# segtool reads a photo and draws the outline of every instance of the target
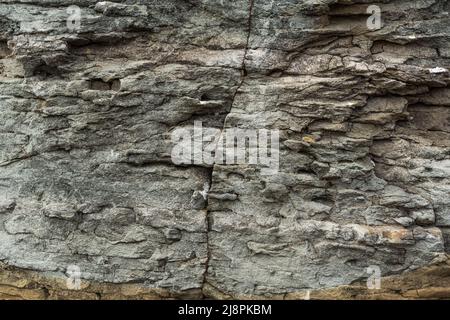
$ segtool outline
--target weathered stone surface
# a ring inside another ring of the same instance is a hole
[[[336,288],[315,290],[306,290],[282,294],[261,296],[240,294],[236,293],[231,295],[219,291],[209,283],[205,283],[202,290],[193,290],[177,293],[155,288],[146,288],[139,284],[122,284],[100,283],[84,280],[80,283],[82,290],[67,290],[66,278],[62,278],[56,274],[52,275],[14,268],[2,265],[0,269],[0,299],[15,300],[25,300],[46,299],[50,300],[61,299],[81,300],[79,299],[102,300],[119,299],[123,300],[170,299],[198,299],[203,296],[216,299],[264,299],[289,300],[303,300],[308,299],[319,300],[323,299],[332,300],[352,299],[365,300],[393,299],[397,300],[414,299],[447,299],[450,295],[449,289],[450,283],[450,266],[448,261],[406,273],[381,278],[381,289],[369,289],[363,281],[359,281],[350,285],[341,286]]]
[[[181,1],[1,0],[0,5],[0,260],[5,264],[0,279],[0,298],[62,299],[202,297],[270,297],[301,298],[306,289],[318,294],[312,298],[365,298],[367,293],[345,287],[367,277],[367,266],[379,266],[383,276],[394,276],[377,296],[387,298],[450,298],[449,284],[415,271],[437,264],[440,271],[450,249],[450,35],[449,2],[444,0],[386,1],[381,2],[383,26],[378,30],[367,29],[367,7],[375,1],[294,0]],[[280,169],[269,176],[256,166],[215,164],[175,165],[171,158],[171,132],[180,127],[190,128],[199,120],[206,127],[280,130]],[[79,265],[85,283],[93,284],[75,292],[65,290],[65,273],[69,265]],[[73,29],[70,5],[80,7],[79,29]]]

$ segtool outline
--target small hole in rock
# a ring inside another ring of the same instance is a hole
[[[283,74],[283,70],[279,69],[273,69],[275,70],[271,70],[268,74],[268,76],[278,78],[282,76]]]
[[[2,59],[8,56],[13,52],[8,48],[7,43],[6,41],[0,41],[0,59]]]
[[[58,78],[61,76],[60,72],[57,67],[50,66],[48,65],[42,64],[34,69],[33,71],[33,75],[39,77],[43,79],[52,78]]]
[[[203,93],[202,94],[200,98],[201,101],[210,101],[225,100],[227,96],[227,93],[220,87],[216,87],[218,88],[211,88],[207,91]]]
[[[119,79],[115,79],[107,82],[100,79],[92,79],[90,83],[90,87],[92,90],[107,91],[111,90],[115,91],[119,91],[120,90],[120,86],[121,84]]]
[[[115,91],[119,91],[121,87],[121,83],[119,79],[116,79],[111,82],[111,90]]]
[[[204,93],[200,98],[200,101],[209,101],[214,100],[212,96],[208,93]]]

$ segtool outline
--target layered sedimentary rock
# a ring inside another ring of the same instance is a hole
[[[403,298],[450,297],[444,279],[448,274],[447,255],[450,243],[450,4],[445,0],[397,1],[279,0],[205,0],[131,1],[1,0],[0,5],[0,256],[2,267],[0,289],[4,297],[46,298],[231,297],[299,297],[306,291],[319,292],[311,297],[362,297],[339,289],[363,283],[369,266],[380,268],[381,276],[403,279],[383,289],[388,294],[405,284]],[[264,175],[259,165],[210,163],[175,164],[171,156],[173,148],[172,133],[179,128],[192,128],[195,122],[223,132],[232,128],[278,130],[280,137],[279,171]],[[75,293],[64,288],[67,267],[79,266],[84,285]],[[370,4],[381,8],[382,28],[369,28]],[[411,294],[428,287],[439,288],[426,295]],[[428,278],[426,269],[438,270]]]

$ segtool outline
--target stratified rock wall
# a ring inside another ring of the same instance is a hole
[[[201,297],[293,297],[306,290],[335,290],[368,278],[367,267],[378,267],[382,276],[407,277],[410,271],[443,264],[450,249],[450,4],[445,0],[386,0],[378,2],[361,0],[132,0],[109,2],[86,0],[0,0],[0,262],[0,297],[62,298],[71,296],[63,289],[69,266],[78,266],[84,283],[76,298]],[[279,171],[266,174],[257,166],[196,163],[178,166],[172,159],[172,133],[179,128],[191,129],[199,121],[206,128],[223,130],[236,128],[280,130]],[[447,266],[425,281],[408,282],[406,292],[411,292],[449,275]],[[371,4],[381,8],[382,28],[370,28]],[[356,297],[337,290],[316,297]],[[437,297],[450,297],[450,292],[441,284]],[[44,279],[60,279],[55,287]],[[31,289],[31,296],[19,293]]]

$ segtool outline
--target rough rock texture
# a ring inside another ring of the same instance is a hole
[[[185,299],[194,299],[202,297],[202,293],[198,289],[176,293],[161,289],[144,287],[140,284],[130,283],[114,284],[102,282],[102,283],[83,280],[81,286],[81,290],[68,290],[65,279],[60,277],[48,276],[34,271],[22,270],[8,266],[0,265],[0,299],[5,300],[52,300],[67,299],[114,300],[119,299],[123,300]],[[267,296],[239,294],[230,295],[220,292],[206,282],[203,288],[203,296],[216,299],[225,299],[237,298],[249,300],[255,299],[298,300],[312,299],[317,300],[347,300],[351,299],[366,300],[393,299],[397,300],[412,299],[444,299],[450,297],[450,264],[446,262],[424,268],[400,275],[394,275],[381,279],[381,290],[369,290],[364,282],[357,282],[351,285],[347,285],[329,289],[310,290],[301,292],[292,292],[276,295]]]
[[[367,29],[367,8],[374,1],[340,0],[145,0],[105,2],[86,0],[0,0],[0,260],[5,264],[0,273],[0,297],[21,297],[24,288],[35,298],[63,297],[101,298],[133,288],[127,297],[293,297],[307,290],[318,292],[316,298],[362,297],[339,288],[367,279],[367,266],[378,265],[383,275],[401,279],[381,290],[395,298],[450,297],[447,264],[442,267],[450,248],[450,3],[445,0],[385,0],[378,3],[382,11],[383,27],[379,30]],[[190,126],[200,120],[206,128],[280,129],[280,171],[275,175],[262,175],[260,168],[250,165],[173,165],[171,131]],[[69,294],[46,278],[64,278],[68,265],[77,265],[94,288]],[[67,25],[69,5],[81,7],[80,30],[72,31]],[[425,293],[428,287],[438,290],[438,295]]]

